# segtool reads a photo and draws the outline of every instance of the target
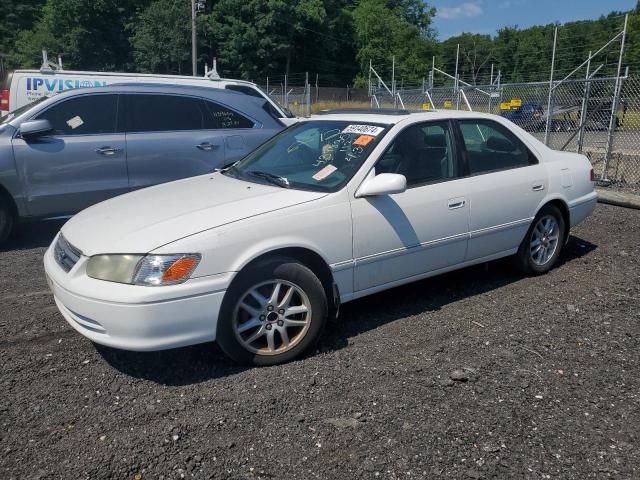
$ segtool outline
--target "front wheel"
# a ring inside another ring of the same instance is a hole
[[[547,205],[541,209],[533,221],[515,257],[516,266],[524,273],[530,275],[537,275],[546,273],[553,267],[559,257],[563,247],[566,229],[564,218],[558,208],[552,205]]]
[[[328,309],[327,299],[321,282],[311,270],[294,259],[280,257],[265,261],[240,272],[225,295],[218,322],[217,341],[221,348],[230,358],[239,363],[258,365],[274,365],[293,360],[317,341],[325,325]]]

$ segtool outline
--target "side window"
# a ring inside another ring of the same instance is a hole
[[[118,95],[103,94],[77,96],[60,102],[38,115],[37,119],[48,119],[57,135],[78,135],[107,134],[116,132],[118,101]]]
[[[205,121],[205,128],[210,129],[228,129],[249,128],[253,128],[254,123],[245,117],[229,109],[211,101],[206,100],[202,102],[208,114],[207,115]]]
[[[466,150],[470,173],[472,175],[486,172],[516,168],[525,166],[535,163],[535,159],[524,144],[506,128],[490,120],[460,120],[459,123]]]
[[[458,173],[452,133],[448,123],[444,122],[432,122],[419,125],[412,125],[400,133],[376,165],[376,174],[383,173],[397,173],[406,176],[408,187],[455,178]]]
[[[129,100],[129,121],[128,130],[132,132],[149,132],[199,130],[205,128],[206,115],[202,100],[190,97],[173,95],[146,95],[136,94],[127,96]]]

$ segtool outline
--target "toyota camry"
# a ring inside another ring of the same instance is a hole
[[[217,172],[132,192],[85,209],[65,224],[44,257],[45,271],[58,308],[71,326],[94,342],[117,348],[140,351],[158,350],[214,341],[235,361],[258,365],[276,364],[296,358],[317,341],[329,316],[336,315],[341,304],[403,284],[509,255],[520,270],[529,275],[544,274],[556,264],[572,228],[586,218],[596,205],[591,164],[583,155],[551,150],[528,133],[502,117],[471,112],[437,111],[411,113],[400,111],[329,112],[291,126],[236,163]]]

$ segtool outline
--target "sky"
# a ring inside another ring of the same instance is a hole
[[[468,32],[495,35],[497,29],[506,26],[517,26],[524,28],[534,25],[549,24],[557,21],[561,23],[577,20],[595,19],[612,11],[624,11],[633,9],[638,0],[427,0],[428,4],[437,7],[437,13],[434,23],[439,39],[443,40],[464,32]]]

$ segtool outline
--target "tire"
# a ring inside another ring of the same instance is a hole
[[[15,221],[13,213],[10,207],[2,197],[0,197],[0,244],[4,243],[9,237],[12,232],[14,225]]]
[[[234,361],[243,364],[262,366],[274,365],[291,361],[317,342],[324,328],[328,314],[328,303],[322,283],[310,269],[296,260],[288,257],[275,257],[242,270],[232,283],[223,300],[217,326],[217,341],[223,351]]]
[[[548,272],[555,264],[561,253],[566,235],[566,226],[563,215],[558,208],[552,205],[545,205],[538,213],[534,219],[514,258],[517,269],[528,275],[540,275]]]

